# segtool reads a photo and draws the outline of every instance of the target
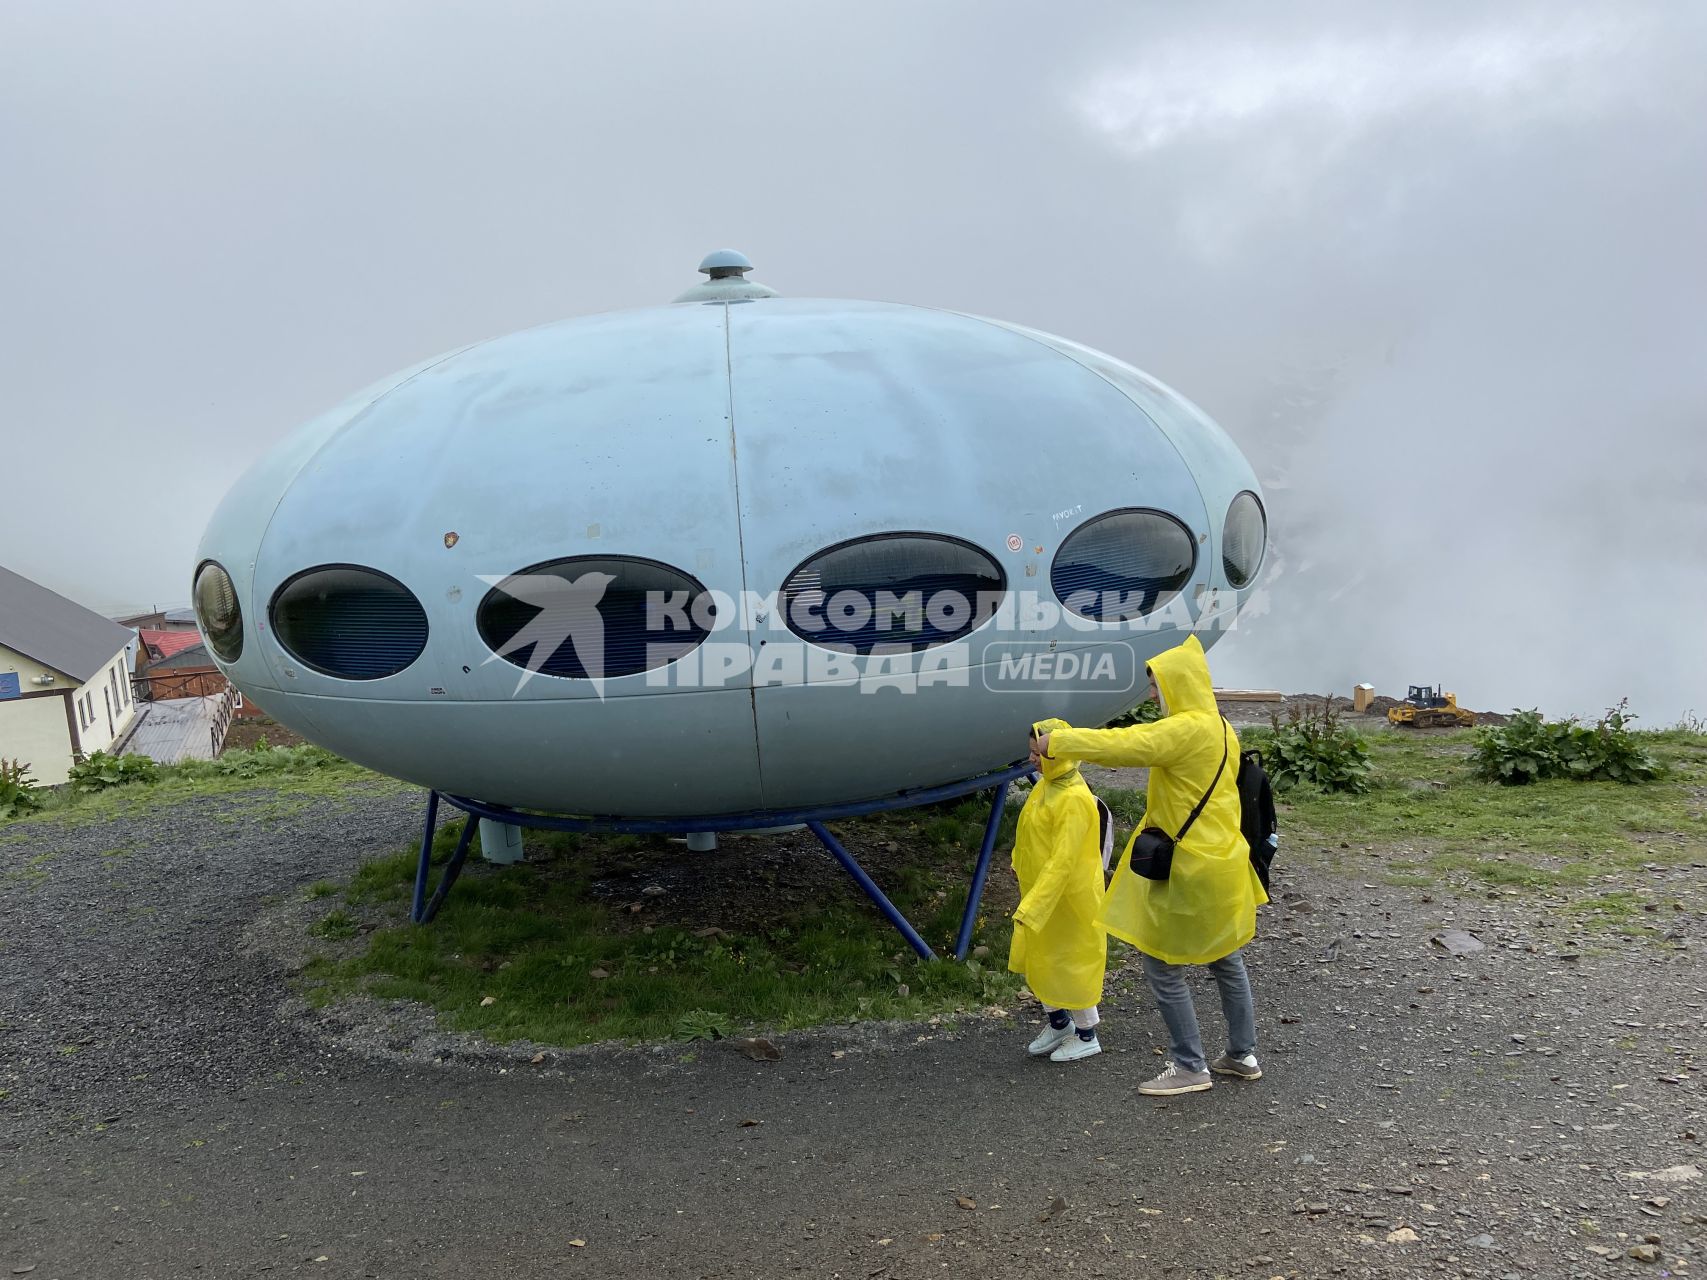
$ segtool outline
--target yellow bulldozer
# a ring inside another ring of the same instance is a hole
[[[1389,721],[1396,726],[1423,727],[1469,727],[1476,723],[1475,712],[1458,707],[1455,693],[1442,693],[1439,686],[1410,686],[1406,700],[1390,708],[1387,713]]]

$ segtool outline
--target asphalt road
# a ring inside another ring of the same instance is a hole
[[[1291,864],[1251,954],[1266,1078],[1162,1102],[1132,1092],[1157,1067],[1161,1028],[1132,972],[1112,980],[1101,1057],[1062,1068],[1025,1059],[1029,1021],[825,1030],[783,1038],[781,1062],[754,1062],[724,1047],[592,1048],[531,1063],[525,1055],[476,1049],[439,1064],[356,1042],[287,1001],[287,965],[252,942],[257,923],[307,884],[410,841],[417,803],[395,795],[363,808],[321,801],[286,819],[246,816],[242,803],[185,807],[105,824],[15,824],[0,841],[0,1278],[318,1276],[1033,1276],[1043,1269],[1118,1276],[1542,1276],[1707,1273],[1704,1129],[1702,912],[1689,906],[1665,945],[1585,939],[1574,920],[1518,895],[1392,889]],[[1700,883],[1700,869],[1653,870],[1639,889],[1666,898]],[[1486,948],[1457,958],[1429,940],[1448,926],[1471,930]],[[1211,1045],[1221,1027],[1207,983],[1198,999]],[[1657,1262],[1629,1258],[1652,1235]]]

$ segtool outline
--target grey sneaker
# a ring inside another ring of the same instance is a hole
[[[1244,1080],[1253,1081],[1262,1078],[1263,1073],[1255,1055],[1251,1054],[1236,1057],[1230,1054],[1224,1054],[1209,1063],[1209,1070],[1213,1073],[1237,1077]]]
[[[1141,1094],[1152,1096],[1169,1096],[1186,1093],[1210,1090],[1214,1085],[1209,1071],[1188,1072],[1182,1069],[1170,1058],[1159,1075],[1140,1084],[1136,1090]]]

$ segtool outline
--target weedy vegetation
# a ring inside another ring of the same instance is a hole
[[[1701,859],[1707,836],[1707,736],[1689,729],[1631,731],[1626,723],[1609,727],[1632,737],[1654,772],[1642,786],[1582,774],[1546,776],[1517,786],[1489,780],[1475,762],[1490,729],[1429,733],[1377,732],[1368,739],[1372,765],[1368,790],[1355,794],[1292,788],[1281,796],[1282,864],[1292,857],[1306,858],[1352,874],[1377,875],[1394,884],[1420,887],[1479,883],[1503,889],[1568,895],[1582,887],[1652,866],[1684,865]]]
[[[1536,710],[1516,711],[1505,726],[1478,730],[1471,765],[1478,778],[1507,785],[1524,785],[1547,779],[1633,783],[1652,781],[1660,776],[1660,764],[1630,725],[1637,718],[1628,711],[1627,699],[1605,712],[1592,727],[1573,718],[1548,723]]]
[[[35,813],[44,806],[44,791],[35,784],[29,765],[17,759],[0,759],[0,821]]]
[[[1371,788],[1373,767],[1368,742],[1361,734],[1345,726],[1330,701],[1306,706],[1289,706],[1285,720],[1276,712],[1270,714],[1270,728],[1248,730],[1241,737],[1241,746],[1261,750],[1265,769],[1277,791],[1310,790],[1326,793],[1361,793]]]
[[[159,771],[156,761],[146,756],[116,756],[98,750],[81,762],[73,765],[69,773],[69,785],[74,791],[91,792],[122,786],[153,782],[157,779]]]

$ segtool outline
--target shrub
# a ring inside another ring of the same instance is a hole
[[[234,778],[248,779],[277,774],[304,774],[344,763],[341,757],[312,744],[293,747],[271,747],[262,745],[248,750],[230,751],[213,760],[187,760],[174,767],[176,775],[193,779],[206,778]]]
[[[155,781],[158,771],[156,762],[148,756],[115,756],[98,750],[82,762],[74,765],[69,772],[69,781],[73,789],[81,792],[96,791],[140,782],[144,783]]]
[[[1262,750],[1265,770],[1274,786],[1280,790],[1300,788],[1326,792],[1361,793],[1370,787],[1372,766],[1367,744],[1360,734],[1343,726],[1330,702],[1305,706],[1292,705],[1283,721],[1278,713],[1271,713],[1269,730],[1252,730],[1242,737],[1242,745]]]
[[[29,765],[21,761],[0,759],[0,820],[14,818],[36,811],[42,807],[42,799],[38,788],[32,778]]]
[[[1150,723],[1160,720],[1163,716],[1159,706],[1154,700],[1146,699],[1110,721],[1105,727],[1110,728],[1128,727],[1132,725]]]
[[[1507,785],[1521,785],[1540,780],[1558,778],[1585,781],[1607,780],[1628,783],[1652,780],[1661,774],[1661,766],[1628,726],[1637,718],[1627,711],[1627,699],[1610,709],[1591,727],[1573,718],[1547,723],[1537,710],[1516,711],[1504,727],[1479,729],[1470,765],[1479,778]]]

